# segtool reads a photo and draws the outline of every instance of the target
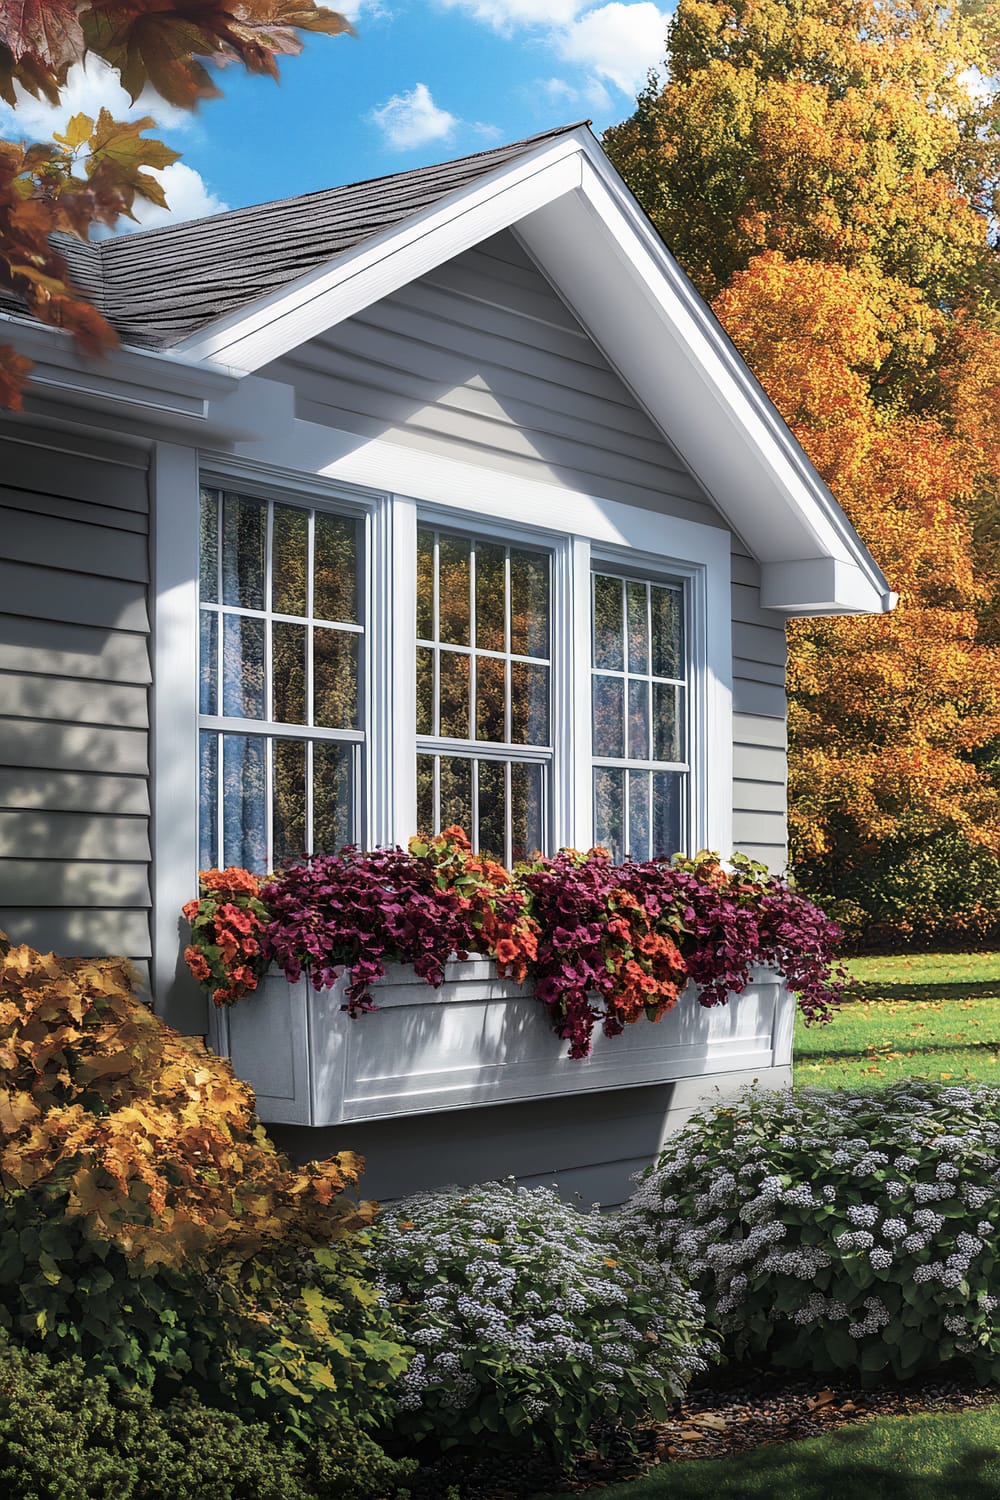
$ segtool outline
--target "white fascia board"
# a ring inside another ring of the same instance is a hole
[[[583,162],[581,147],[584,132],[576,131],[543,146],[443,199],[292,283],[217,321],[175,346],[176,353],[192,360],[211,360],[249,374],[512,224],[542,205],[558,199],[580,187]]]
[[[588,138],[582,144],[586,159],[580,191],[556,205],[545,205],[517,225],[517,234],[559,289],[658,426],[683,455],[735,530],[763,563],[813,558],[838,560],[856,571],[868,584],[833,603],[827,596],[798,604],[797,609],[834,607],[843,612],[886,612],[895,603],[887,582],[834,498],[711,313],[664,246],[596,144]]]
[[[253,438],[266,427],[273,431],[290,424],[294,416],[294,393],[287,385],[153,352],[119,347],[98,358],[82,355],[69,333],[26,319],[0,314],[0,341],[7,340],[33,363],[26,390],[30,409],[78,421],[88,420],[113,430],[153,438],[169,438],[215,444]]]
[[[761,567],[760,603],[762,607],[790,614],[814,615],[866,613],[884,613],[893,608],[898,597],[895,593],[884,594],[876,591],[869,576],[853,564],[829,557],[813,557],[804,559],[764,563]]]

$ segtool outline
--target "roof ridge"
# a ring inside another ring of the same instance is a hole
[[[198,225],[250,214],[266,208],[280,208],[337,193],[416,176],[425,172],[476,161],[486,157],[529,147],[592,124],[588,118],[538,133],[520,140],[486,148],[482,151],[356,181],[338,184],[283,198],[267,200],[197,217],[108,237],[100,241],[85,242],[99,254],[103,279],[105,256],[122,247],[158,236],[179,234]]]

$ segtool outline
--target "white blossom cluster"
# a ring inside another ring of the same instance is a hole
[[[541,1418],[548,1403],[539,1396],[539,1387],[552,1391],[552,1401],[574,1383],[604,1401],[619,1393],[624,1375],[644,1374],[652,1387],[679,1395],[689,1375],[706,1368],[710,1347],[703,1334],[704,1312],[698,1299],[655,1259],[618,1252],[611,1237],[611,1220],[597,1212],[582,1213],[547,1188],[524,1189],[509,1181],[411,1196],[383,1216],[375,1237],[374,1256],[382,1297],[392,1305],[403,1337],[418,1347],[398,1393],[404,1413],[436,1405],[455,1413],[473,1411],[492,1395],[503,1410],[520,1403],[528,1417]]]
[[[870,1095],[821,1091],[772,1092],[754,1089],[697,1117],[670,1142],[654,1168],[642,1175],[619,1217],[620,1233],[690,1277],[703,1292],[710,1315],[744,1354],[775,1336],[790,1358],[807,1361],[816,1336],[836,1325],[857,1341],[880,1341],[892,1320],[937,1344],[940,1357],[976,1350],[1000,1367],[1000,1318],[993,1327],[997,1301],[987,1289],[990,1267],[1000,1256],[1000,1086],[936,1086],[913,1080]],[[899,1366],[912,1359],[915,1339],[909,1336]]]

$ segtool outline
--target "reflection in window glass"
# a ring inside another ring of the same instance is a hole
[[[678,851],[684,836],[683,817],[687,771],[683,590],[676,586],[596,571],[593,577],[593,636],[592,685],[595,842],[608,848],[615,862],[666,857]]]
[[[205,488],[202,492],[201,531],[200,711],[202,716],[200,807],[200,858],[203,866],[241,864],[260,873],[290,859],[360,841],[363,639],[360,527],[355,519],[319,509]]]
[[[545,551],[419,528],[417,543],[417,801],[421,831],[430,833],[456,823],[468,831],[475,847],[509,861],[544,847],[551,745],[550,696],[550,556]],[[454,754],[435,741],[453,742]]]

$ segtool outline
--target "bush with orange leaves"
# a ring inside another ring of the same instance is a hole
[[[407,1364],[407,1352],[394,1340],[367,1269],[365,1230],[376,1209],[350,1196],[364,1164],[349,1152],[298,1169],[278,1153],[255,1117],[253,1093],[198,1039],[184,1038],[163,1024],[134,994],[126,961],[72,961],[13,946],[0,933],[0,1321],[21,1343],[56,1355],[75,1351],[116,1385],[148,1387],[167,1395],[178,1384],[196,1387],[216,1405],[247,1408],[281,1426],[308,1434],[336,1415],[370,1426],[386,1418],[385,1391]]]

